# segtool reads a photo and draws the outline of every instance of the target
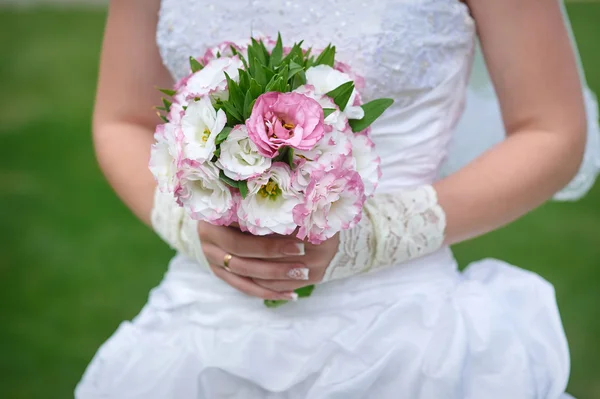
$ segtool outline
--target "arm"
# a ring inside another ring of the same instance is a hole
[[[159,0],[111,0],[109,8],[101,57],[98,88],[93,120],[93,135],[96,153],[101,168],[116,193],[131,210],[146,224],[150,224],[150,217],[153,201],[155,182],[148,168],[150,149],[153,142],[153,132],[158,120],[152,106],[160,104],[161,95],[154,87],[170,87],[172,83],[171,77],[162,64],[155,41],[155,37]]]
[[[582,158],[585,145],[586,119],[577,67],[559,5],[555,0],[508,0],[497,2],[470,0],[469,5],[477,24],[483,52],[499,99],[508,138],[461,170],[434,185],[447,220],[446,242],[452,244],[498,228],[521,216],[542,203],[567,184],[577,171]]]

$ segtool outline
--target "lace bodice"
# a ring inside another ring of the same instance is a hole
[[[207,48],[226,40],[237,40],[260,34],[274,36],[280,31],[285,42],[291,43],[301,40],[317,49],[324,47],[330,42],[336,45],[338,59],[351,65],[354,70],[365,78],[366,86],[363,93],[366,100],[375,97],[391,97],[396,102],[373,126],[373,135],[382,163],[383,175],[380,190],[392,190],[398,187],[432,182],[443,160],[452,129],[458,119],[465,94],[475,37],[474,23],[465,5],[457,0],[385,0],[368,2],[363,0],[230,0],[218,2],[204,2],[184,0],[163,0],[161,5],[157,40],[164,62],[176,79],[188,73],[188,59],[190,55],[201,56]]]

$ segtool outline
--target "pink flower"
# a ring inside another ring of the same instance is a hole
[[[290,93],[268,92],[258,97],[252,111],[251,115],[246,124],[250,138],[257,146],[259,153],[270,158],[275,157],[280,147],[287,146],[302,150],[309,150],[324,136],[324,116],[322,108],[317,101],[299,93]]]
[[[318,244],[330,238],[338,232],[355,226],[362,217],[362,208],[365,202],[364,187],[361,179],[357,172],[352,169],[352,161],[350,157],[339,156],[330,163],[313,172],[312,179],[305,192],[305,202],[294,207],[293,212],[294,222],[300,226],[297,237],[301,239],[305,239],[314,244]]]

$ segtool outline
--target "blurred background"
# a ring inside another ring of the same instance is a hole
[[[120,321],[132,318],[144,304],[149,290],[159,282],[172,253],[155,235],[133,217],[115,196],[103,178],[94,158],[91,140],[90,121],[105,12],[104,0],[0,0],[0,272],[0,398],[68,398],[98,346],[114,331]],[[572,370],[569,391],[578,398],[600,398],[600,320],[597,309],[600,304],[600,187],[598,183],[586,198],[576,203],[550,203],[504,229],[456,247],[455,251],[461,265],[486,257],[497,257],[537,272],[554,283],[572,354]],[[587,74],[588,83],[596,93],[600,92],[600,1],[570,1],[568,8]]]

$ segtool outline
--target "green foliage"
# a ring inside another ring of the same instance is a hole
[[[248,192],[247,184],[246,181],[237,181],[232,179],[225,175],[223,171],[221,169],[219,172],[219,178],[225,183],[231,187],[239,190],[242,197],[243,198],[245,198]]]
[[[339,86],[335,89],[327,93],[327,96],[331,97],[336,105],[340,108],[341,111],[344,111],[347,105],[352,93],[354,89],[354,81],[349,81]]]
[[[194,58],[190,56],[189,59],[190,67],[192,72],[194,73],[199,71],[203,69],[203,67],[201,63],[197,60]]]
[[[364,111],[364,117],[359,120],[349,120],[350,126],[353,132],[359,132],[365,129],[373,123],[387,108],[393,104],[393,99],[381,98],[372,101],[361,106]]]

